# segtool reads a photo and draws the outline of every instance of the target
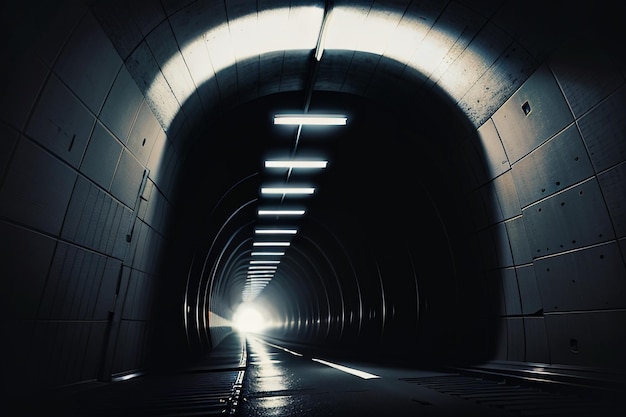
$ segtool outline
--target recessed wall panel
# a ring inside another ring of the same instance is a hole
[[[79,25],[73,32],[55,64],[54,70],[58,75],[94,114],[99,113],[105,98],[122,63],[121,59],[91,13],[86,13]]]
[[[516,268],[516,272],[523,315],[534,315],[542,312],[543,306],[540,292],[535,273],[535,266],[531,264]]]
[[[75,168],[79,166],[95,123],[95,117],[79,100],[56,76],[52,75],[47,82],[26,129],[26,135],[33,139]]]
[[[492,119],[501,138],[510,163],[514,163],[533,150],[545,141],[573,122],[573,117],[555,79],[547,66],[543,65],[531,75],[525,83],[493,114]]]
[[[39,315],[39,319],[76,320],[92,320],[107,263],[106,257],[89,250],[60,242],[51,265],[44,295],[42,301]]]
[[[518,196],[518,192],[514,182],[510,171],[507,171],[493,180],[492,182],[492,186],[502,214],[502,220],[510,219],[521,214],[521,208]]]
[[[525,342],[525,361],[533,363],[543,363],[547,364],[551,362],[547,335],[545,325],[545,321],[544,317],[525,317],[523,320],[524,326]]]
[[[525,225],[522,216],[518,216],[506,222],[505,223],[514,264],[517,265],[521,265],[526,264],[532,261],[532,255],[531,253]]]
[[[122,267],[121,261],[111,258],[107,258],[101,282],[98,290],[97,299],[93,314],[93,320],[107,320],[109,312],[114,311],[115,307],[116,294],[118,282],[120,278]]]
[[[91,137],[85,155],[81,164],[81,171],[97,184],[101,186],[105,191],[110,189],[113,176],[122,152],[122,144],[112,135],[98,121]]]
[[[605,368],[608,372],[623,371],[626,367],[626,357],[623,353],[623,347],[626,343],[626,334],[623,330],[626,326],[626,311],[605,311],[601,312],[587,312],[564,314],[552,314],[546,315],[545,320],[552,362],[558,364],[591,367],[598,369]]]
[[[129,136],[127,144],[128,148],[139,161],[143,165],[147,165],[152,148],[154,145],[161,127],[158,123],[146,101],[141,104],[136,119]]]
[[[141,183],[143,178],[144,168],[132,154],[124,149],[114,176],[111,188],[111,193],[129,208],[134,209],[140,188]]]
[[[571,42],[558,49],[549,59],[548,64],[553,71],[575,116],[578,118],[624,83],[624,78],[610,56],[603,50],[592,43],[584,40],[580,42]]]
[[[518,286],[518,282],[515,269],[513,268],[505,268],[500,271],[503,291],[507,316],[516,316],[522,314],[521,306],[520,291]]]
[[[514,264],[513,261],[510,243],[505,223],[501,222],[496,224],[491,228],[491,232],[493,236],[496,251],[498,262],[498,267],[501,268],[512,266]]]
[[[615,167],[598,175],[598,180],[612,220],[616,235],[618,238],[626,236],[626,162],[623,162]]]
[[[479,143],[478,147],[485,162],[485,167],[488,174],[488,179],[492,179],[502,174],[510,168],[510,165],[494,123],[492,119],[489,119],[477,130]]]
[[[100,121],[123,143],[126,143],[131,129],[143,100],[143,95],[130,75],[126,67],[122,67],[119,72],[109,93],[99,116]]]
[[[4,319],[13,320],[35,319],[41,298],[44,290],[49,266],[53,256],[56,244],[56,240],[41,234],[7,223],[0,221],[0,251],[2,258],[0,265],[0,307]]]
[[[548,255],[597,243],[606,241],[614,238],[614,232],[606,206],[597,181],[595,179],[591,179],[530,206],[523,210],[523,217],[531,247],[531,253],[535,257]],[[588,215],[593,212],[593,216]]]
[[[570,126],[520,160],[512,166],[512,174],[518,192],[521,208],[590,177],[593,176],[594,172],[576,125]]]
[[[613,309],[626,308],[626,270],[617,243],[611,242],[605,244],[535,260],[537,280],[544,306],[544,311],[567,311]]]
[[[86,179],[79,177],[68,208],[61,236],[71,242],[91,248],[100,252],[120,259],[124,258],[128,244],[126,237],[130,227],[131,211],[123,205],[106,194],[98,187]],[[94,229],[94,225],[99,225],[98,229]]]
[[[160,168],[161,168],[163,158],[165,157],[165,152],[170,146],[167,140],[167,136],[165,132],[161,129],[157,134],[153,147],[152,147],[148,161],[146,165],[150,172],[150,177],[155,181],[158,177]]]
[[[77,174],[68,166],[37,145],[28,140],[20,140],[0,192],[0,215],[42,231],[55,235],[59,234],[64,218],[66,209],[76,180]]]
[[[589,152],[590,158],[597,173],[626,160],[626,113],[624,109],[626,105],[626,86],[622,86],[619,90],[582,117],[578,123],[584,142]]]

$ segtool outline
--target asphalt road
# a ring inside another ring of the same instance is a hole
[[[546,415],[588,416],[611,415],[599,408],[599,404],[574,397],[543,392],[538,389],[506,384],[500,381],[487,380],[454,373],[425,371],[407,368],[341,361],[333,362],[257,338],[248,337],[248,364],[238,411],[240,417],[297,416],[426,416],[493,416]]]

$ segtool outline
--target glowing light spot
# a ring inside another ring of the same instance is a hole
[[[233,317],[233,323],[235,328],[239,331],[245,333],[258,333],[264,330],[266,326],[266,321],[263,315],[254,306],[246,304],[242,304],[235,313]]]

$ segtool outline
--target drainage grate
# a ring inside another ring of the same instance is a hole
[[[619,415],[611,404],[601,402],[572,395],[548,392],[535,387],[517,385],[500,381],[457,375],[442,376],[407,378],[400,378],[404,381],[480,404],[500,409],[519,416],[547,417],[568,416],[566,417],[606,417]]]

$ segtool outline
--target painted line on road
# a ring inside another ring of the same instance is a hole
[[[319,359],[314,358],[311,360],[325,365],[347,373],[360,377],[364,379],[373,379],[380,378],[380,376],[344,366]]]
[[[278,349],[282,350],[295,356],[302,357],[303,355],[299,353],[295,352],[283,347],[273,344],[257,338],[255,338],[255,340]]]
[[[311,359],[316,362],[333,368],[347,373],[353,375],[360,377],[364,379],[376,379],[381,377],[376,375],[363,371],[341,365],[330,362],[321,359],[313,358]],[[270,343],[261,339],[255,338],[256,341],[260,342],[275,348],[282,350],[295,356],[302,357],[303,355],[301,354],[275,344]]]

